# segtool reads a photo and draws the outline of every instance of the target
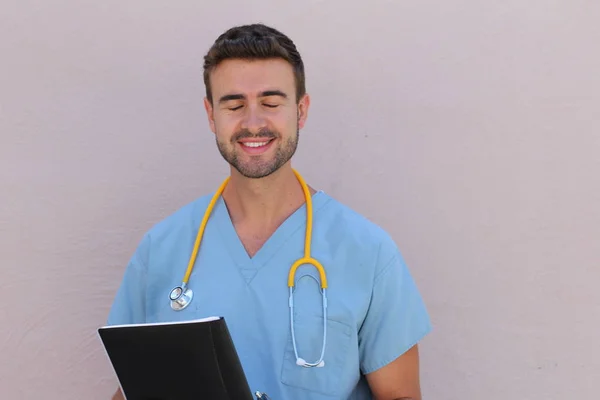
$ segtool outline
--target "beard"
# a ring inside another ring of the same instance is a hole
[[[263,155],[255,156],[248,156],[249,160],[240,160],[239,150],[235,148],[238,141],[245,138],[263,138],[269,140],[274,140],[281,137],[280,133],[266,129],[261,130],[258,134],[253,134],[247,130],[242,130],[235,133],[231,139],[230,143],[220,142],[216,134],[216,142],[220,153],[224,159],[244,177],[253,179],[257,179],[269,176],[278,170],[292,158],[296,151],[299,139],[299,130],[297,126],[295,135],[279,143],[274,156],[270,159],[263,159]]]

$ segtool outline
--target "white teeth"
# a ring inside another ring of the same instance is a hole
[[[242,144],[247,147],[255,147],[253,148],[265,146],[268,142],[247,142]]]

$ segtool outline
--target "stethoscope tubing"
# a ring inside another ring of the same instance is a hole
[[[294,262],[290,268],[288,276],[290,319],[291,334],[294,351],[298,365],[305,367],[323,367],[327,335],[327,291],[328,283],[325,270],[319,261],[311,256],[311,250],[313,215],[312,198],[307,185],[302,177],[297,171],[293,170],[302,188],[305,197],[306,207],[306,227],[304,249],[304,256]],[[323,340],[320,358],[315,362],[310,363],[299,357],[296,341],[294,325],[294,300],[295,278],[297,269],[303,265],[311,265],[318,270],[320,281],[320,289],[322,296],[323,322]],[[173,288],[169,294],[171,308],[176,311],[181,311],[189,305],[193,298],[193,292],[188,285],[202,240],[206,226],[216,203],[223,192],[230,179],[228,176],[222,183],[211,199],[205,212],[196,236],[193,248],[184,277],[180,286]]]

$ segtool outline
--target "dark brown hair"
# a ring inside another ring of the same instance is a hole
[[[231,28],[218,37],[204,58],[204,81],[208,100],[212,103],[212,93],[210,83],[210,73],[223,61],[229,59],[239,59],[250,60],[280,58],[285,60],[292,65],[295,77],[296,89],[296,100],[299,101],[306,91],[305,86],[305,75],[303,61],[295,45],[291,39],[274,28],[261,24],[251,24]]]

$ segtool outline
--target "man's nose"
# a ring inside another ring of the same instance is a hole
[[[253,133],[257,133],[266,127],[266,120],[263,113],[259,107],[255,106],[249,106],[246,108],[246,112],[242,121],[242,128],[247,130]]]

